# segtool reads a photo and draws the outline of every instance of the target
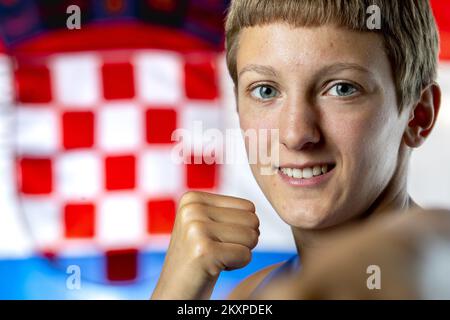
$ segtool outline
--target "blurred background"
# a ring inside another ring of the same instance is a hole
[[[212,164],[202,157],[201,150],[208,143],[194,129],[200,120],[203,130],[218,128],[223,131],[239,128],[232,90],[232,83],[226,71],[223,50],[223,22],[228,0],[76,0],[64,1],[0,0],[0,299],[146,299],[150,297],[161,269],[180,195],[188,189],[202,190],[247,198],[255,202],[261,222],[261,237],[252,261],[245,269],[222,273],[213,295],[214,299],[224,298],[239,281],[260,268],[289,258],[296,251],[289,228],[281,221],[260,192],[249,170],[240,135],[230,135],[223,148],[233,153],[234,163]],[[436,128],[424,146],[414,152],[410,168],[409,189],[414,199],[422,206],[450,207],[450,1],[433,0],[432,5],[440,29],[441,45],[439,80],[443,90],[443,103]],[[190,164],[176,164],[171,157],[171,133],[179,127],[195,133],[189,144],[191,152],[186,157],[200,160]],[[67,29],[68,18],[75,19],[80,7],[81,29]],[[76,275],[81,275],[80,287],[71,282]]]

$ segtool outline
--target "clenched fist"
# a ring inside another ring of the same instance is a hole
[[[184,194],[180,201],[170,242],[160,277],[151,299],[208,299],[222,270],[232,270],[246,266],[251,261],[251,250],[257,245],[259,234],[259,220],[255,213],[255,207],[253,203],[247,200],[239,198],[202,192],[190,192]]]

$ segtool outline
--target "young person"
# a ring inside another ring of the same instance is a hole
[[[272,165],[273,174],[262,174],[262,163],[250,164],[257,183],[282,220],[291,226],[299,255],[286,263],[268,267],[249,277],[232,294],[232,298],[250,297],[279,271],[314,262],[315,249],[326,245],[329,235],[348,226],[361,224],[381,215],[395,216],[417,206],[407,192],[407,172],[411,151],[422,144],[433,129],[440,108],[440,89],[436,81],[438,35],[429,2],[420,0],[393,1],[389,0],[233,0],[231,4],[226,23],[227,65],[234,84],[240,124],[243,130],[278,129],[280,141],[269,141],[278,144],[280,162]],[[152,299],[209,299],[220,272],[245,266],[251,260],[251,251],[257,244],[259,223],[254,205],[245,199],[201,192],[188,192],[181,198],[171,240],[161,275]],[[371,24],[370,19],[382,19]]]

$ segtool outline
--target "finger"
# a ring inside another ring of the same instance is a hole
[[[259,236],[259,232],[255,230],[241,225],[221,223],[212,222],[208,223],[206,231],[209,237],[210,237],[214,240],[219,241],[223,243],[230,243],[242,245],[252,250],[257,245]]]
[[[214,245],[216,246],[218,254],[218,259],[222,266],[222,270],[232,270],[244,267],[251,261],[251,252],[249,248],[245,246],[239,244],[229,243],[216,242]]]
[[[216,194],[204,192],[193,191],[189,191],[183,195],[181,199],[179,204],[179,208],[181,208],[185,205],[189,203],[204,203],[213,206],[229,208],[233,208],[255,212],[255,208],[254,204],[250,201],[242,198],[235,197]]]
[[[208,212],[208,217],[213,221],[221,223],[228,223],[240,225],[248,227],[256,230],[259,228],[260,222],[256,214],[250,211],[238,209],[225,208],[219,207],[211,207],[206,209]]]
[[[249,227],[258,230],[259,226],[259,220],[256,214],[250,211],[238,209],[212,206],[202,203],[187,203],[177,211],[177,223],[179,220],[186,223],[196,221],[226,223],[230,223]]]

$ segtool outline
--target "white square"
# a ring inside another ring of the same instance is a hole
[[[170,52],[153,52],[155,53],[146,52],[136,56],[135,62],[137,78],[136,77],[138,96],[145,102],[170,105],[177,104],[183,96],[184,86],[184,79],[182,75],[183,64],[180,56]]]
[[[31,236],[35,244],[42,248],[48,248],[60,242],[63,236],[63,220],[62,211],[58,204],[53,200],[49,198],[27,197],[23,197],[21,203],[21,209],[25,215],[31,231]]]
[[[223,126],[222,121],[224,114],[223,110],[218,104],[212,103],[199,103],[189,103],[185,104],[180,108],[181,118],[181,127],[189,130],[193,130],[196,122],[201,122],[203,130],[212,129],[217,129],[221,130]]]
[[[143,111],[136,105],[131,104],[127,105],[121,104],[112,104],[101,108],[98,113],[98,123],[97,125],[99,146],[106,151],[132,151],[140,147],[143,142],[144,131],[142,130],[144,119]]]
[[[16,140],[18,152],[22,154],[24,153],[36,155],[47,155],[56,151],[60,143],[61,137],[59,136],[60,128],[57,112],[47,107],[39,106],[30,107],[18,106],[16,110],[16,131],[17,133]]]
[[[66,152],[58,157],[55,164],[55,170],[57,189],[63,198],[70,200],[79,200],[94,199],[99,193],[102,188],[103,175],[102,172],[102,164],[99,156],[92,152],[80,151],[75,152]]]
[[[13,94],[11,68],[10,60],[7,57],[0,54],[0,108],[7,104],[11,103],[13,99]]]
[[[100,81],[100,65],[99,58],[93,54],[65,54],[55,57],[51,64],[52,76],[55,95],[56,99],[61,103],[73,107],[90,107],[98,102],[101,90]]]
[[[114,195],[108,195],[104,197],[100,203],[97,219],[97,232],[101,245],[123,245],[136,243],[143,239],[146,230],[145,219],[142,200],[135,195],[123,193],[117,193]]]
[[[180,128],[185,130],[189,135],[189,139],[184,139],[184,144],[188,147],[188,142],[195,150],[202,151],[202,146],[209,145],[218,137],[222,137],[222,142],[226,141],[225,140],[223,129],[223,122],[224,114],[222,109],[217,104],[209,103],[197,103],[193,104],[187,104],[182,107],[179,112],[180,114]],[[221,143],[216,141],[212,143],[214,144],[218,143],[220,148]]]
[[[142,190],[150,195],[160,195],[173,194],[181,190],[184,186],[184,165],[179,163],[172,157],[176,156],[172,154],[173,150],[172,148],[164,148],[158,149],[146,150],[139,159],[139,183]]]

